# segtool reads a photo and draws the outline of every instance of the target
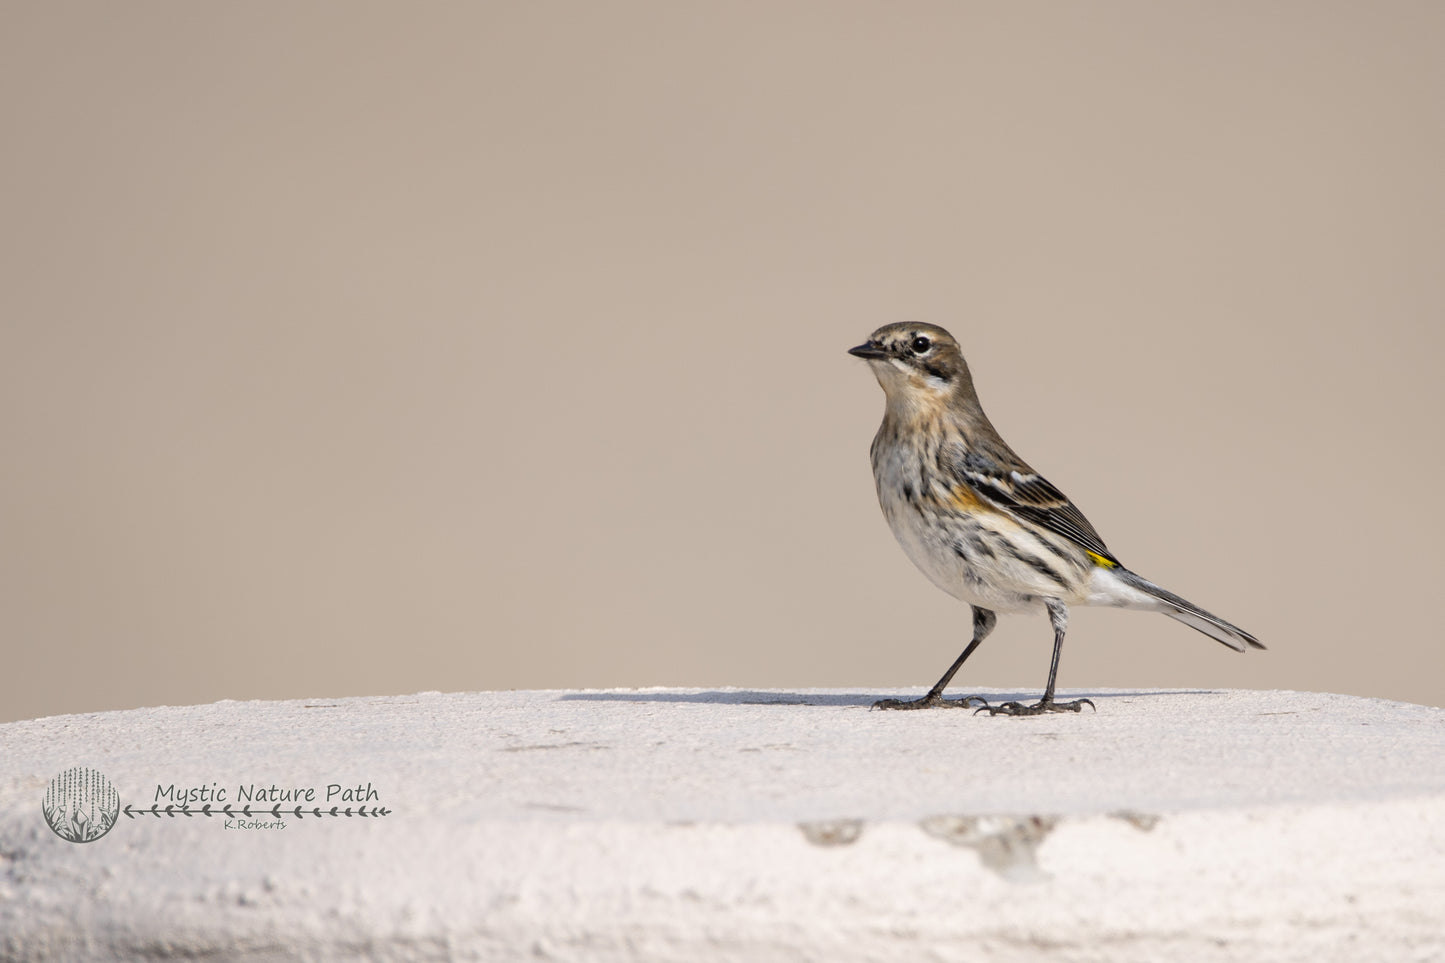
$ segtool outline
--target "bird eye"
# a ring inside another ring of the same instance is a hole
[[[913,339],[910,346],[914,354],[921,355],[925,354],[932,348],[932,343],[929,338],[920,335]]]

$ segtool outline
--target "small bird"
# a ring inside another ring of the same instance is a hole
[[[1091,523],[1065,495],[1026,464],[1000,436],[983,410],[957,341],[943,327],[899,322],[882,327],[848,353],[867,360],[886,396],[885,416],[871,446],[872,466],[882,512],[906,555],[939,588],[973,607],[973,636],[967,647],[926,695],[916,700],[880,700],[877,709],[980,706],[978,711],[1018,716],[1079,710],[1091,700],[1055,701],[1055,685],[1070,605],[1100,605],[1161,612],[1238,651],[1265,647],[1251,634],[1126,569],[1106,546]],[[994,628],[997,613],[1041,611],[1047,612],[1054,631],[1054,647],[1046,688],[1038,704],[1008,702],[994,707],[978,696],[946,701],[941,695],[957,671]]]

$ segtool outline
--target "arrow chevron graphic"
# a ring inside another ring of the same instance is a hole
[[[330,817],[380,817],[389,815],[394,811],[382,806],[341,808],[334,805],[328,809],[317,807],[308,808],[299,806],[285,809],[278,804],[270,808],[246,806],[238,807],[229,804],[223,807],[215,807],[208,803],[197,809],[192,809],[188,804],[144,807],[137,807],[128,804],[120,811],[130,819],[150,815],[159,818],[184,816],[191,819],[196,816],[236,818],[250,818],[268,815],[278,819],[284,816],[293,816],[298,819],[308,816],[315,818]]]

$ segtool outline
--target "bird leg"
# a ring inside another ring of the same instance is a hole
[[[961,666],[996,625],[996,616],[993,611],[973,606],[973,637],[967,647],[941,678],[926,695],[916,700],[883,699],[874,703],[872,708],[908,710],[938,707],[951,708],[970,708],[972,702],[979,702],[983,708],[988,708],[988,701],[978,696],[970,696],[954,700],[943,699],[942,693]]]
[[[985,705],[975,712],[987,711],[991,715],[1029,716],[1055,712],[1079,712],[1086,703],[1092,709],[1096,708],[1090,699],[1080,699],[1069,702],[1056,702],[1054,698],[1056,679],[1064,636],[1068,621],[1067,605],[1056,599],[1045,599],[1045,604],[1055,632],[1055,638],[1051,665],[1046,688],[1040,701],[1032,706],[1013,701],[996,706]]]

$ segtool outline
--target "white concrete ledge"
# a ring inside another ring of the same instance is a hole
[[[991,718],[953,710],[869,712],[883,692],[671,690],[476,693],[171,707],[43,719],[0,726],[0,957],[9,960],[219,958],[253,960],[855,960],[938,959],[1124,961],[1445,959],[1445,710],[1341,696],[1290,692],[1091,692],[1099,711],[1037,718]],[[74,765],[106,775],[130,810],[158,805],[161,815],[121,816],[106,836],[82,845],[50,831],[40,811],[48,782]],[[258,818],[285,828],[238,828],[216,810],[243,805],[241,786],[315,789],[305,811]],[[212,790],[188,815],[164,815],[167,788]],[[348,817],[340,810],[363,803],[386,814]],[[328,785],[371,799],[325,800]]]

